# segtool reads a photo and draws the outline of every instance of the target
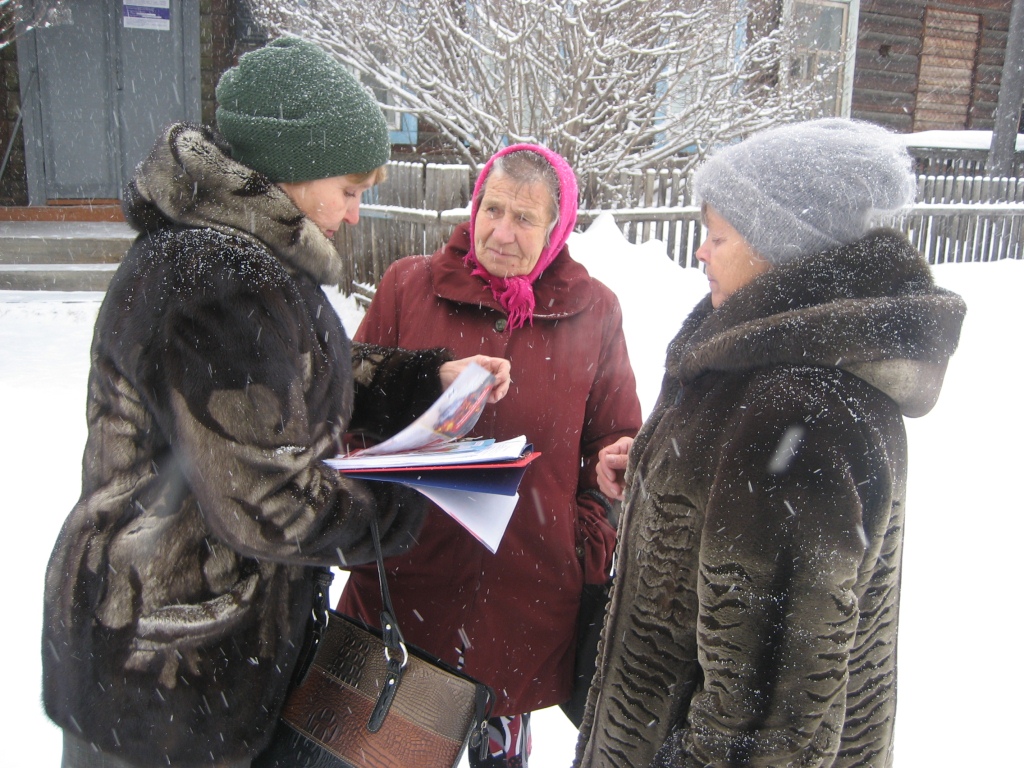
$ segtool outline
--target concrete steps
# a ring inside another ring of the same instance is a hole
[[[0,221],[0,290],[104,291],[119,262],[134,238],[134,232],[126,224],[113,222],[25,221]]]

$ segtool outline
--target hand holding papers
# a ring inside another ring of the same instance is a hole
[[[417,490],[451,515],[491,551],[496,551],[518,499],[517,489],[528,465],[538,456],[523,436],[500,442],[489,439],[462,439],[477,423],[495,379],[481,366],[470,364],[424,414],[401,432],[381,444],[327,460],[329,465],[354,478],[401,483]]]
[[[407,452],[419,453],[435,449],[443,451],[454,448],[453,442],[465,436],[476,424],[495,382],[494,378],[485,368],[471,363],[426,411],[410,425],[391,438],[375,446],[354,452],[352,456],[368,457]]]

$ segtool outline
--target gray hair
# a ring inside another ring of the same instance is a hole
[[[487,184],[495,172],[500,173],[505,177],[519,185],[542,183],[549,193],[552,202],[549,213],[551,221],[545,237],[549,237],[559,220],[560,200],[560,182],[556,171],[546,158],[534,151],[525,149],[512,152],[495,159],[486,180],[479,193],[480,198],[485,193]]]

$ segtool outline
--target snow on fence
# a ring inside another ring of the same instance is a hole
[[[431,253],[444,243],[455,225],[468,219],[472,180],[469,166],[390,162],[388,179],[370,192],[363,205],[359,225],[342,228],[336,243],[346,262],[347,273],[342,283],[343,291],[372,292],[389,264],[405,255]],[[953,176],[919,176],[917,201],[912,209],[896,219],[884,222],[902,230],[931,263],[1024,259],[1024,179]],[[692,205],[687,175],[678,170],[650,170],[643,172],[624,172],[620,175],[617,198],[593,206],[586,200],[587,178],[579,179],[585,197],[577,220],[585,228],[603,211],[610,211],[628,241],[635,243],[656,239],[665,243],[669,257],[682,266],[698,267],[694,254],[702,239],[699,207]]]

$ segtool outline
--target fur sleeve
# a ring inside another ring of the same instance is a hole
[[[320,461],[337,450],[338,419],[350,384],[347,359],[340,368],[319,353],[325,341],[316,337],[305,302],[296,285],[267,261],[252,279],[237,279],[238,271],[193,268],[186,276],[202,285],[180,293],[162,319],[160,341],[147,352],[147,378],[153,382],[156,415],[171,441],[174,458],[196,498],[205,522],[217,537],[245,556],[279,562],[327,565],[373,559],[367,527],[371,515],[379,519],[393,549],[403,536],[409,544],[422,516],[421,504],[411,495],[345,478]],[[347,355],[350,346],[342,333],[337,341],[330,341],[332,354]],[[228,262],[232,252],[222,248],[219,258]]]

